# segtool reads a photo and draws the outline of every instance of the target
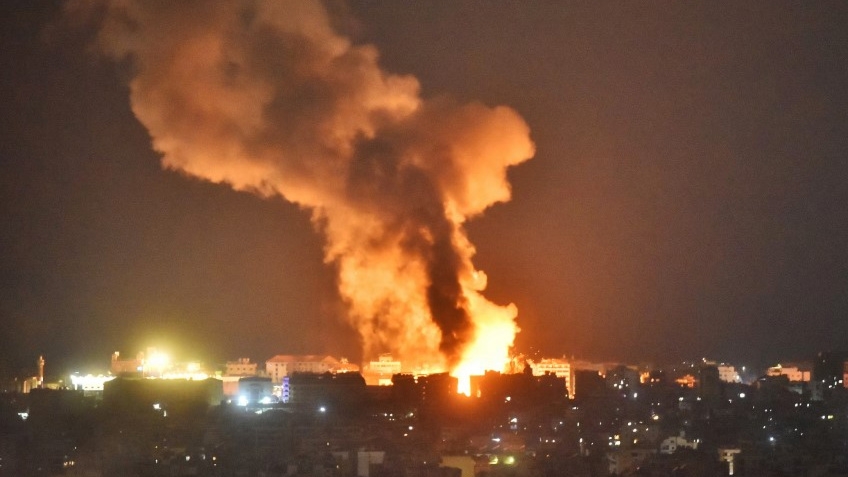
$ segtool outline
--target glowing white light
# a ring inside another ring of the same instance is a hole
[[[247,405],[249,402],[248,398],[245,396],[239,396],[238,399],[237,404],[240,406],[247,406]]]
[[[70,376],[71,382],[74,389],[86,391],[102,391],[104,388],[104,383],[113,379],[114,379],[114,376],[102,376],[104,375],[94,376],[90,374],[83,376],[76,374]]]
[[[153,352],[147,359],[145,365],[145,371],[153,371],[157,372],[162,373],[166,367],[170,364],[170,359],[168,355],[164,353],[160,352]]]

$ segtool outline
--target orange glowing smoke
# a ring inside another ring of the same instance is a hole
[[[248,0],[221,2],[180,1],[78,0],[68,5],[69,13],[86,14],[99,25],[98,48],[110,57],[131,62],[130,98],[133,111],[148,130],[165,167],[265,196],[279,195],[310,211],[314,227],[326,237],[325,260],[337,269],[339,293],[349,307],[349,319],[361,334],[366,359],[389,351],[407,367],[447,368],[460,378],[489,369],[502,370],[517,330],[515,306],[498,306],[482,296],[487,278],[471,264],[474,251],[464,229],[465,220],[479,215],[491,205],[511,198],[505,170],[530,158],[534,152],[527,125],[514,110],[475,103],[459,104],[447,97],[421,98],[417,79],[381,71],[375,47],[355,44],[333,31],[322,3],[315,1]]]

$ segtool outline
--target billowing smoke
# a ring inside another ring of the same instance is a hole
[[[474,251],[463,228],[464,222],[497,202],[511,198],[505,169],[532,157],[534,150],[526,124],[511,108],[459,103],[445,97],[422,99],[415,77],[389,74],[379,68],[377,51],[372,45],[358,45],[334,32],[322,3],[313,1],[88,0],[68,3],[69,11],[86,13],[98,22],[97,50],[130,66],[130,104],[139,121],[147,128],[164,167],[265,196],[279,195],[311,212],[312,223],[326,239],[325,261],[337,268],[339,292],[349,307],[349,319],[361,334],[365,358],[389,351],[408,365],[429,365],[453,370],[479,368],[483,360],[504,359],[516,333],[514,306],[497,306],[480,295],[486,284],[486,276],[471,265]]]

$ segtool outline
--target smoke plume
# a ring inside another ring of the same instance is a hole
[[[68,3],[69,11],[86,14],[98,24],[96,47],[101,53],[129,65],[131,72],[129,86],[132,111],[148,130],[164,167],[265,196],[279,195],[309,211],[315,228],[326,238],[325,261],[337,269],[339,293],[349,307],[348,319],[360,331],[366,358],[389,351],[408,365],[428,365],[452,369],[480,367],[471,361],[504,358],[517,330],[515,306],[497,306],[480,295],[486,284],[486,276],[472,265],[474,250],[463,228],[466,220],[482,213],[488,206],[511,198],[505,170],[533,156],[534,149],[526,123],[511,108],[459,103],[445,97],[422,99],[415,77],[387,73],[379,68],[376,47],[356,44],[334,32],[322,3],[315,1],[86,0]]]

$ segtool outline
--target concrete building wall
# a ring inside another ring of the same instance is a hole
[[[248,358],[240,358],[239,360],[226,363],[225,374],[227,376],[256,376],[258,369],[258,363],[251,363]]]

